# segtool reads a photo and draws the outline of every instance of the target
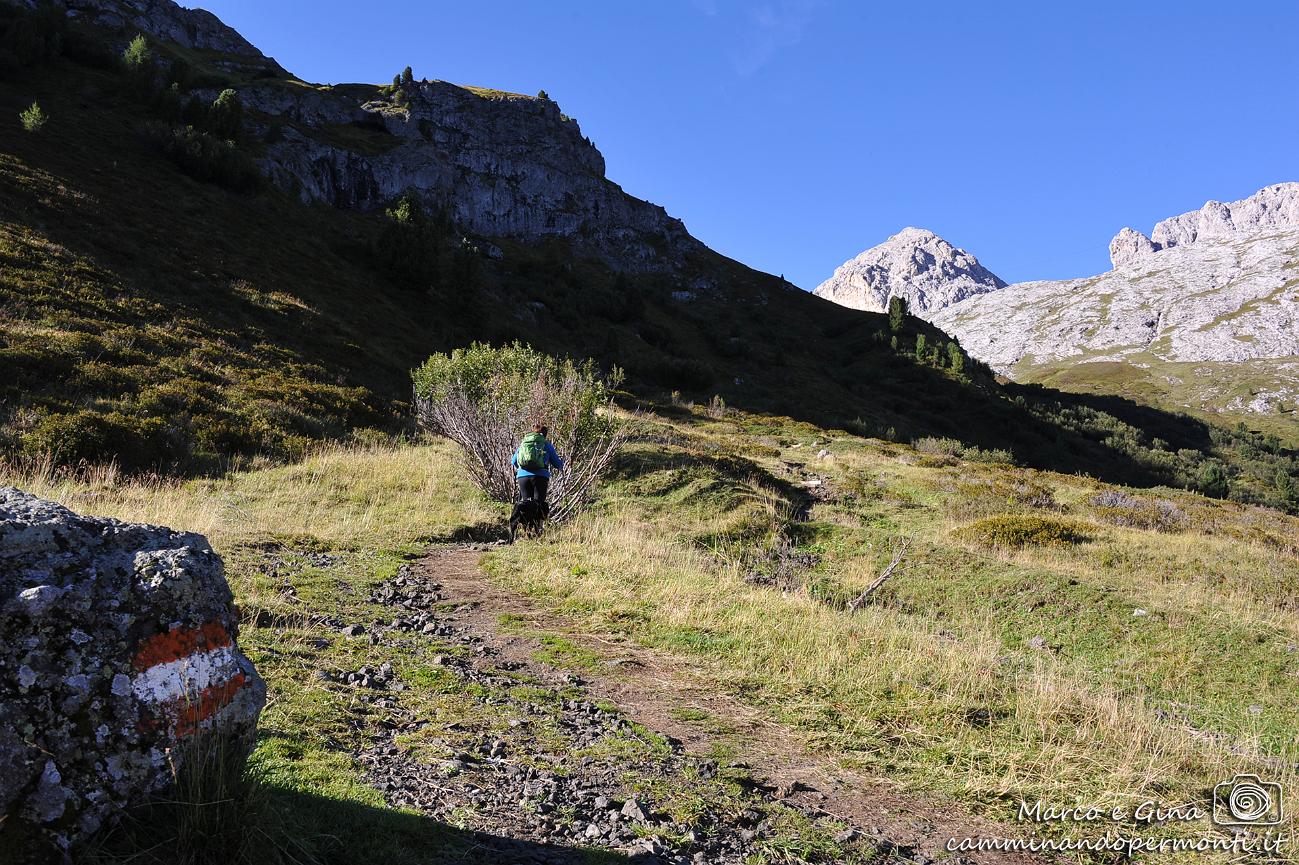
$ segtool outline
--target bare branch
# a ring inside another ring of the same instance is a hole
[[[870,601],[871,595],[893,576],[902,562],[911,541],[911,537],[906,537],[893,545],[893,551],[890,562],[886,568],[858,595],[847,604],[847,611],[855,612]]]

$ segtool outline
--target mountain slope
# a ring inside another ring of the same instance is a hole
[[[374,157],[404,147],[432,164],[455,164],[467,151],[522,153],[503,118],[535,110],[537,125],[578,149],[572,130],[543,103],[429,84],[429,98],[463,106],[462,140],[405,140],[372,125],[309,123],[314,101],[350,87],[316,88],[285,78],[261,61],[200,47],[154,42],[153,92],[145,95],[111,61],[129,33],[76,27],[68,35],[74,58],[47,59],[8,74],[0,90],[0,116],[13,117],[37,99],[52,119],[38,134],[0,123],[0,308],[0,358],[8,375],[0,383],[0,453],[67,464],[115,458],[130,469],[209,471],[255,457],[292,458],[321,438],[370,437],[408,425],[409,370],[432,352],[478,340],[526,340],[546,351],[584,356],[625,368],[636,392],[724,402],[903,441],[932,436],[1020,462],[1148,485],[1198,486],[1204,465],[1226,465],[1238,496],[1272,502],[1271,478],[1289,455],[1256,448],[1246,461],[1205,424],[1118,401],[1080,401],[1047,391],[1004,388],[946,343],[943,333],[912,317],[895,334],[881,315],[849,311],[718,255],[683,233],[660,235],[611,211],[600,226],[554,219],[554,233],[481,235],[454,217],[474,201],[519,201],[491,166],[448,189],[435,182],[376,213],[376,198],[305,207],[300,191],[252,182],[240,166],[251,159],[277,180],[274,154],[292,130],[346,152],[350,164],[374,166]],[[307,94],[277,116],[246,108],[246,124],[233,149],[175,121],[161,82],[174,74],[204,86],[179,87],[182,104],[204,107],[217,79],[241,92],[274,86]],[[215,172],[176,142],[219,157]],[[594,178],[595,161],[567,167],[570,176]],[[628,203],[651,218],[662,209]],[[359,85],[367,102],[382,89]],[[440,194],[456,207],[431,209]]]
[[[1006,283],[981,265],[976,258],[927,230],[909,227],[837,268],[833,275],[814,290],[814,294],[850,308],[879,312],[885,311],[892,296],[904,297],[913,313],[924,313],[943,308],[966,298],[1004,288]]]
[[[1127,390],[1131,395],[1160,398],[1183,407],[1260,415],[1263,420],[1286,421],[1299,402],[1299,184],[1280,184],[1231,205],[1211,202],[1198,211],[1160,222],[1149,238],[1125,227],[1110,246],[1115,269],[1087,279],[1016,284],[996,293],[968,299],[928,317],[942,329],[959,337],[971,353],[1018,380],[1049,380],[1097,390]]]

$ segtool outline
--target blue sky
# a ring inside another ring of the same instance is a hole
[[[1299,2],[1114,2],[889,2],[666,0],[657,3],[465,2],[204,0],[203,4],[296,74],[316,82],[387,81],[408,62],[418,76],[531,93],[545,88],[606,156],[609,177],[633,194],[663,205],[705,244],[810,289],[846,259],[909,224],[931,228],[1009,281],[1090,275],[1108,269],[1107,241],[1124,224],[1148,232],[1156,220],[1199,207],[1208,199],[1233,200],[1271,183],[1299,179]]]

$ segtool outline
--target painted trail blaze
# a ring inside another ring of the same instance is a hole
[[[133,663],[135,674],[132,683],[134,693],[143,706],[142,727],[155,730],[164,726],[176,737],[187,736],[231,703],[247,681],[229,633],[220,622],[212,621],[195,628],[178,627],[148,638],[139,645]]]

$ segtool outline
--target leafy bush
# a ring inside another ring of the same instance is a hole
[[[49,118],[37,102],[33,102],[31,106],[21,112],[19,116],[24,130],[30,133],[39,133],[46,125]]]
[[[143,132],[145,139],[188,175],[198,180],[212,183],[237,192],[254,192],[260,187],[262,178],[255,163],[230,142],[190,127],[174,127],[162,122],[145,123]]]
[[[1082,527],[1073,522],[1054,518],[1030,515],[1003,514],[978,520],[956,531],[956,536],[980,545],[997,548],[1018,549],[1029,547],[1065,547],[1089,540]]]
[[[59,464],[68,464],[83,461],[101,462],[113,460],[129,471],[170,467],[184,456],[184,446],[158,417],[139,417],[115,412],[104,414],[86,410],[76,412],[45,415],[22,439],[23,456],[35,458],[50,456]]]
[[[618,369],[608,379],[600,375],[592,361],[559,360],[518,342],[499,349],[480,342],[448,354],[435,354],[412,373],[417,417],[422,427],[459,444],[470,476],[483,491],[497,501],[509,502],[515,499],[515,471],[510,461],[522,437],[536,422],[548,425],[551,440],[567,464],[551,481],[551,519],[562,520],[576,513],[626,437],[610,412],[613,390],[622,380]]]

